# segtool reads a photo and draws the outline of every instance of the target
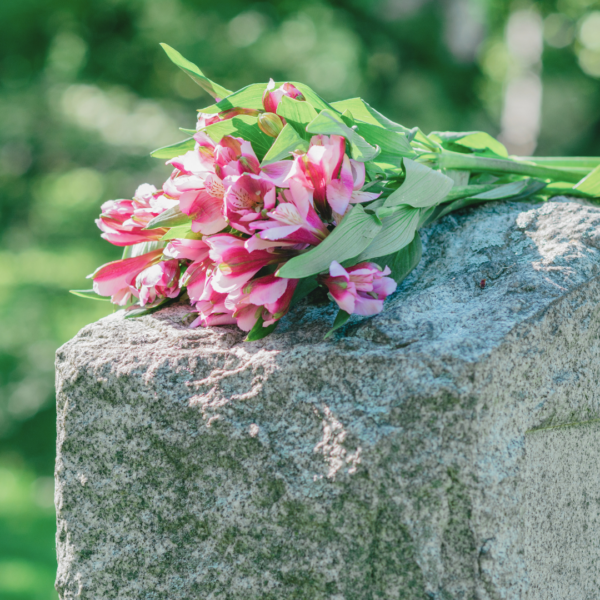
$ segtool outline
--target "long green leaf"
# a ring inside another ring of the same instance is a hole
[[[207,127],[203,131],[217,144],[224,136],[228,135],[240,137],[251,142],[253,148],[260,161],[266,155],[271,146],[273,139],[262,132],[258,126],[258,118],[246,115],[238,115],[238,116],[216,123]]]
[[[69,290],[69,293],[74,294],[74,295],[88,299],[91,299],[99,301],[106,301],[110,302],[110,297],[104,297],[99,295],[93,290]]]
[[[279,104],[277,108],[277,114],[285,119],[288,124],[292,125],[298,134],[304,139],[309,140],[311,136],[306,130],[307,125],[313,121],[317,117],[317,113],[313,107],[306,101],[300,101],[284,96]]]
[[[397,252],[407,245],[413,240],[419,221],[421,210],[408,206],[400,206],[394,214],[383,219],[382,223],[382,227],[373,241],[357,258],[357,262],[363,261],[392,254]]]
[[[355,119],[361,121],[392,131],[408,133],[409,129],[392,121],[371,107],[370,105],[360,98],[353,98],[332,103],[331,106],[342,113],[346,110],[350,111]]]
[[[383,268],[387,265],[391,271],[391,277],[395,280],[397,284],[401,283],[419,263],[422,257],[422,245],[420,235],[416,232],[412,241],[407,245],[395,253],[379,257],[374,261]]]
[[[153,229],[167,227],[177,227],[191,222],[191,218],[180,210],[179,206],[174,206],[157,216],[149,222],[145,229]]]
[[[298,134],[296,130],[291,124],[287,123],[284,127],[263,159],[261,165],[264,166],[269,164],[289,157],[291,153],[297,150],[306,151],[308,148],[308,143]]]
[[[214,98],[221,99],[232,94],[232,92],[208,79],[196,65],[186,59],[177,51],[165,43],[160,43],[161,46],[171,61],[186,73],[196,83]]]
[[[382,153],[400,157],[413,157],[417,155],[412,148],[407,138],[406,134],[388,130],[375,125],[357,122],[357,131],[369,144],[379,146]]]
[[[442,201],[454,185],[453,180],[442,173],[409,159],[403,159],[406,172],[406,178],[403,184],[386,199],[385,206],[392,206],[404,204],[417,208],[432,206]]]
[[[194,149],[195,145],[195,140],[192,138],[188,138],[184,140],[171,145],[160,148],[151,152],[151,156],[155,158],[166,159],[171,159],[184,154],[189,151]]]
[[[161,239],[161,241],[166,241],[174,239],[201,239],[203,234],[197,233],[192,231],[191,226],[191,221],[184,225],[176,226],[170,228],[167,232]]]
[[[594,197],[600,197],[600,164],[590,173],[574,186],[574,189]]]
[[[357,204],[344,218],[339,226],[319,245],[307,252],[290,260],[281,267],[275,275],[282,277],[298,279],[312,276],[322,272],[327,271],[332,261],[342,262],[357,256],[371,243],[381,229],[381,222],[376,215],[366,213],[361,205]]]
[[[332,108],[332,106],[324,100],[311,88],[305,84],[297,82],[291,82],[303,95],[305,99],[314,109],[318,111],[325,110],[330,110],[336,113],[336,110]]]
[[[143,255],[165,247],[166,246],[166,242],[155,240],[157,241],[153,241],[143,242],[124,247],[122,257],[124,259],[138,257]]]
[[[453,142],[461,146],[466,147],[478,153],[487,150],[498,156],[504,157],[508,157],[508,153],[504,145],[487,133],[483,132],[473,132]]]
[[[323,110],[307,127],[308,132],[314,134],[339,135],[345,137],[351,147],[352,158],[360,162],[366,162],[371,160],[377,156],[379,150],[368,143],[365,139],[344,123],[340,116],[329,110]]]

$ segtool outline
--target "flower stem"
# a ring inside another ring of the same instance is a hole
[[[496,158],[482,157],[471,154],[465,154],[444,150],[439,155],[438,164],[440,169],[449,169],[466,170],[499,174],[504,173],[528,176],[562,182],[577,183],[591,168],[582,173],[579,169],[572,171],[568,169],[543,166],[520,160]]]

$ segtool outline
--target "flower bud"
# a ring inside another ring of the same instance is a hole
[[[258,118],[258,125],[261,130],[267,135],[271,137],[276,138],[283,129],[283,123],[280,117],[276,114],[269,112],[261,114]]]
[[[255,109],[245,108],[239,107],[235,107],[218,113],[218,117],[222,120],[227,120],[240,115],[245,115],[254,117],[259,115],[259,111]]]

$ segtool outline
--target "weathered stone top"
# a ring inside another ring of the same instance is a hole
[[[211,354],[234,357],[243,362],[269,357],[281,366],[295,356],[327,362],[332,356],[354,354],[358,359],[392,353],[414,364],[420,363],[458,366],[479,361],[501,345],[508,333],[541,315],[555,301],[594,278],[600,271],[600,208],[564,198],[557,198],[550,202],[539,204],[501,202],[485,205],[450,216],[422,232],[424,255],[421,263],[388,301],[382,313],[371,318],[353,317],[348,325],[326,342],[324,338],[338,310],[334,304],[318,306],[302,304],[283,319],[275,333],[261,341],[249,343],[243,341],[245,334],[233,326],[191,330],[186,326],[193,319],[188,305],[175,306],[146,317],[126,321],[121,311],[83,329],[61,352],[76,344],[78,354],[85,351],[86,343],[103,348],[102,357],[119,362],[123,367],[142,358],[134,350],[143,345],[145,355],[150,353],[161,364],[179,349],[190,349],[192,354]],[[418,380],[412,373],[407,379]]]

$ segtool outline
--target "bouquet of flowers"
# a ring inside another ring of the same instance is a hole
[[[160,190],[147,183],[138,187],[132,199],[106,201],[97,223],[105,240],[124,249],[122,259],[104,265],[91,275],[94,290],[73,292],[86,297],[107,297],[134,318],[179,299],[188,301],[197,315],[191,327],[235,324],[248,333],[247,340],[257,340],[271,333],[291,307],[321,286],[340,308],[330,333],[343,325],[352,314],[367,316],[381,312],[384,301],[420,261],[422,250],[418,229],[458,209],[489,201],[567,194],[589,199],[600,197],[600,158],[510,158],[503,144],[484,132],[428,133],[392,122],[359,98],[328,103],[303,83],[252,84],[234,93],[209,80],[202,71],[172,48],[162,44],[170,59],[216,100],[214,104],[199,111],[196,130],[182,130],[191,137],[151,153],[174,168]]]

